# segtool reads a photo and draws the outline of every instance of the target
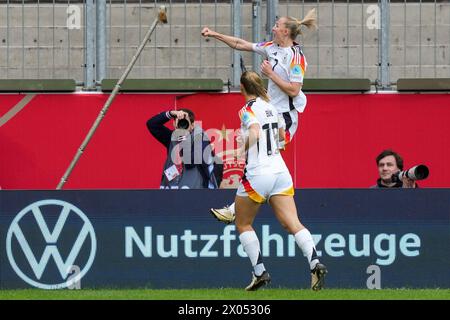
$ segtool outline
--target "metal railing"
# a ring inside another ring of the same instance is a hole
[[[300,19],[313,7],[317,9],[319,29],[314,32],[306,31],[298,39],[303,45],[308,64],[307,78],[368,78],[382,89],[388,89],[398,78],[439,77],[450,77],[450,2],[433,0],[365,1],[345,0],[341,1],[299,0],[165,0],[0,0],[0,79],[73,78],[87,89],[94,89],[103,78],[116,78],[120,76],[140,42],[159,5],[167,5],[169,24],[156,29],[129,77],[134,78],[218,78],[235,83],[240,73],[241,56],[247,69],[258,69],[261,58],[251,53],[235,52],[220,42],[201,37],[200,32],[203,26],[208,26],[220,32],[239,35],[245,39],[256,42],[270,39],[270,29],[277,16],[289,15]]]

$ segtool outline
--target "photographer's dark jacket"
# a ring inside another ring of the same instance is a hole
[[[173,119],[168,112],[163,112],[153,117],[147,121],[147,127],[151,134],[162,144],[167,148],[167,158],[163,170],[161,184],[161,188],[165,189],[168,188],[178,189],[187,188],[191,189],[204,188],[217,188],[217,182],[213,173],[214,165],[214,157],[210,142],[205,133],[200,127],[195,126],[193,132],[190,133],[186,130],[181,129],[171,130],[164,125],[164,124]],[[169,181],[165,173],[166,170],[174,165],[171,155],[176,153],[179,150],[173,150],[181,143],[181,149],[180,156],[182,157],[183,167],[182,174]],[[186,135],[186,139],[180,142],[177,138]]]
[[[381,179],[380,177],[377,181],[377,184],[373,186],[370,187],[373,188],[402,188],[403,186],[403,182],[401,181],[397,181],[396,184],[390,187],[386,186],[381,183]]]
[[[386,186],[381,183],[381,179],[380,177],[377,181],[377,184],[370,187],[371,188],[402,188],[403,186],[403,182],[401,180],[396,182],[395,185],[394,185],[390,187]],[[419,188],[419,187],[416,181],[416,183],[415,188]]]

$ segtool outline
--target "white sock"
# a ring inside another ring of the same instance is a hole
[[[308,261],[310,265],[310,268],[312,271],[319,262],[316,252],[313,239],[309,231],[306,228],[301,230],[294,235],[296,242],[298,246],[302,251],[304,256],[307,257]]]
[[[256,234],[254,231],[247,231],[240,234],[239,238],[244,250],[250,259],[256,276],[260,276],[265,270],[264,263],[263,265],[260,250],[260,244]]]
[[[235,203],[232,203],[228,208],[234,215],[235,213]]]

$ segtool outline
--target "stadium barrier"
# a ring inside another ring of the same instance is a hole
[[[127,79],[121,87],[120,92],[134,92],[138,91],[145,92],[190,91],[223,91],[224,82],[220,79]],[[112,91],[118,79],[104,79],[101,84],[101,89],[105,92]]]
[[[222,91],[227,84],[220,79],[181,79],[174,78],[170,79],[126,79],[121,89],[122,92],[166,92],[189,91]],[[371,90],[371,83],[369,79],[360,79],[356,78],[350,79],[330,79],[323,78],[319,79],[306,79],[303,86],[302,90],[306,92],[366,92]],[[102,91],[107,92],[112,91],[118,79],[106,79],[102,81],[101,87]],[[268,79],[264,79],[264,83],[267,88],[268,83]]]
[[[306,92],[345,92],[349,91],[356,92],[365,92],[370,91],[371,87],[371,81],[368,79],[359,79],[355,78],[351,79],[343,79],[345,78],[337,79],[333,79],[318,78],[314,79],[305,79],[304,84],[302,90]]]
[[[244,287],[250,280],[251,266],[243,251],[234,225],[225,225],[215,220],[208,212],[209,208],[229,203],[236,192],[232,190],[100,190],[74,191],[0,191],[0,289],[37,287],[47,289],[66,288],[195,288]],[[300,217],[313,235],[321,261],[327,265],[329,272],[326,281],[326,288],[450,288],[450,274],[446,269],[450,262],[448,247],[450,240],[450,189],[381,190],[377,189],[299,189],[295,195]],[[272,273],[272,288],[308,288],[310,280],[309,267],[292,236],[287,236],[266,204],[258,215],[254,227],[259,237],[265,266]]]
[[[420,78],[408,79],[398,79],[397,84],[397,91],[412,91],[416,92],[425,91],[450,91],[450,78]]]
[[[76,84],[75,80],[71,79],[9,79],[5,80],[0,78],[0,92],[74,92],[76,89]]]
[[[370,91],[371,87],[371,82],[369,79],[349,78],[331,79],[333,78],[309,78],[305,79],[302,87],[302,91],[307,92],[365,92]],[[267,89],[268,83],[268,79],[262,79]]]
[[[125,92],[165,92],[194,91],[202,92],[207,91],[214,91],[218,92],[223,91],[225,84],[221,79],[184,79],[172,78],[170,79],[127,79],[122,86],[120,91]],[[76,91],[76,81],[71,79],[0,79],[0,92],[72,92]],[[305,79],[302,90],[306,92],[367,92],[371,90],[371,82],[369,79],[347,78],[335,79],[317,78]],[[450,91],[450,78],[402,78],[397,81],[396,88],[398,92],[407,91],[413,92],[430,91]],[[118,79],[104,79],[101,83],[101,91],[106,92],[112,91]],[[268,80],[264,78],[264,82],[267,88]]]

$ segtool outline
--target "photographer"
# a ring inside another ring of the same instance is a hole
[[[167,148],[167,158],[164,165],[160,189],[189,189],[208,188],[213,189],[217,188],[217,182],[214,173],[214,156],[208,136],[199,126],[194,123],[195,119],[194,113],[191,110],[185,109],[164,112],[156,115],[147,121],[147,127],[151,134],[162,144]],[[172,131],[163,124],[171,120],[175,121],[172,123],[176,129]]]
[[[376,161],[380,178],[377,180],[377,184],[370,188],[417,188],[418,186],[415,180],[413,180],[405,176],[400,180],[397,181],[392,179],[393,175],[403,170],[403,160],[401,156],[397,153],[391,150],[384,150],[376,157]]]

